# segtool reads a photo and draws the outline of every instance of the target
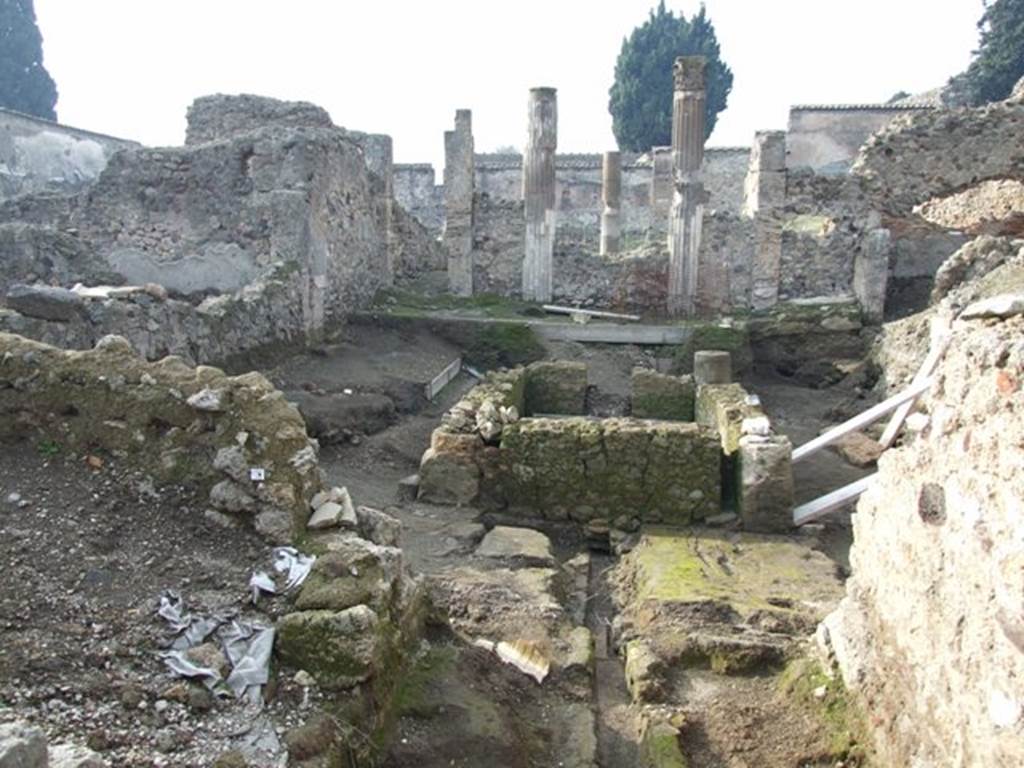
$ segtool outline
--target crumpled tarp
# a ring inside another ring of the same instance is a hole
[[[274,627],[254,622],[242,621],[227,612],[209,616],[193,615],[184,611],[182,597],[177,593],[168,589],[161,596],[157,612],[167,623],[171,636],[168,642],[169,650],[160,654],[166,666],[178,676],[201,679],[210,690],[228,690],[236,697],[255,701],[259,699],[261,688],[269,680],[269,665],[274,637]],[[219,644],[232,669],[225,681],[216,669],[198,665],[187,656],[187,651],[208,641],[211,637]]]
[[[316,559],[315,556],[302,554],[292,547],[278,547],[273,550],[273,569],[280,574],[285,574],[285,583],[282,592],[286,593],[301,585],[309,574]],[[278,586],[274,579],[264,571],[257,571],[252,574],[249,584],[252,594],[252,602],[256,604],[261,593],[278,594]]]
[[[177,676],[201,679],[210,690],[227,692],[255,703],[259,701],[262,686],[269,680],[269,667],[274,639],[274,627],[254,621],[244,621],[238,618],[237,611],[228,611],[205,615],[194,615],[186,611],[182,597],[176,591],[166,590],[161,594],[157,614],[166,622],[169,633],[167,644],[168,650],[160,654],[166,666]],[[273,550],[273,570],[284,577],[282,588],[264,571],[253,572],[249,584],[254,605],[261,593],[274,594],[290,592],[304,582],[316,560],[315,556],[301,554],[294,547],[278,547]],[[188,650],[212,640],[219,645],[232,669],[225,680],[216,669],[198,665],[186,655]]]

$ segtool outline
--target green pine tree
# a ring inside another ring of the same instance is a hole
[[[47,119],[56,120],[55,106],[57,99],[56,85],[43,65],[42,38],[36,23],[33,0],[0,0],[0,107],[6,108]]]
[[[1024,0],[987,0],[983,14],[978,24],[980,32],[980,45],[971,63],[961,78],[969,99],[976,105],[1006,99],[1010,94],[1015,84],[1024,74]]]
[[[690,20],[666,10],[664,0],[660,1],[656,10],[652,10],[647,21],[636,29],[624,41],[616,63],[614,81],[610,91],[609,110],[613,118],[613,132],[621,150],[645,151],[654,146],[670,145],[673,93],[672,67],[676,57],[686,55],[702,55],[707,59],[706,136],[710,136],[720,112],[725,109],[733,81],[732,72],[722,60],[714,28],[702,4],[698,13]]]

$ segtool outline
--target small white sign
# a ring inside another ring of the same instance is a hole
[[[264,482],[266,478],[266,473],[264,468],[250,468],[250,480],[253,482]]]

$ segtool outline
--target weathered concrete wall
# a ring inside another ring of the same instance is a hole
[[[926,108],[902,107],[891,105],[811,105],[807,106],[795,106],[790,109],[787,139],[787,166],[793,170],[809,169],[821,174],[843,174],[849,169],[860,149],[870,136],[884,127],[897,117],[913,112],[923,112]]]
[[[853,523],[852,575],[844,602],[823,624],[844,680],[870,713],[880,765],[981,767],[1024,764],[1024,615],[1020,609],[1024,586],[1024,541],[1021,536],[1024,501],[1024,429],[1019,415],[1024,407],[1024,316],[957,321],[952,341],[926,399],[927,427],[906,445],[882,454],[876,483],[861,497]]]
[[[122,148],[137,147],[138,143],[67,126],[0,108],[0,200],[23,194],[46,192],[69,192],[85,188],[100,175],[113,153]]]

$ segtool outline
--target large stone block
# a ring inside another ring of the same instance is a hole
[[[479,494],[480,476],[480,469],[472,456],[461,453],[441,453],[429,448],[423,455],[420,466],[418,498],[428,501],[442,503],[471,504]]]
[[[396,548],[380,546],[356,537],[342,535],[327,538],[329,551],[318,558],[296,599],[295,606],[301,610],[344,610],[360,604],[366,604],[381,612],[386,611],[394,596],[394,591],[402,575],[402,551]]]
[[[532,363],[527,369],[526,391],[525,396],[527,414],[540,414],[580,415],[586,412],[587,370],[583,363],[564,361]]]
[[[684,421],[693,421],[695,391],[692,376],[672,376],[658,373],[648,369],[636,368],[632,374],[631,412],[633,416],[639,418]]]
[[[761,532],[785,532],[793,527],[792,513],[793,501],[792,445],[787,437],[779,436],[761,437],[751,435],[740,438],[737,462],[737,499],[738,509],[745,530]]]
[[[368,680],[373,675],[382,645],[380,634],[382,624],[377,614],[364,604],[341,611],[321,610],[304,611],[287,614],[277,622],[276,651],[281,660],[289,666],[309,672],[324,689],[333,690],[350,688]]]
[[[706,385],[698,387],[695,404],[695,419],[697,423],[715,429],[720,437],[723,452],[730,456],[738,451],[742,430],[742,423],[745,418],[763,415],[760,408],[747,402],[748,395],[742,385],[735,384]]]

